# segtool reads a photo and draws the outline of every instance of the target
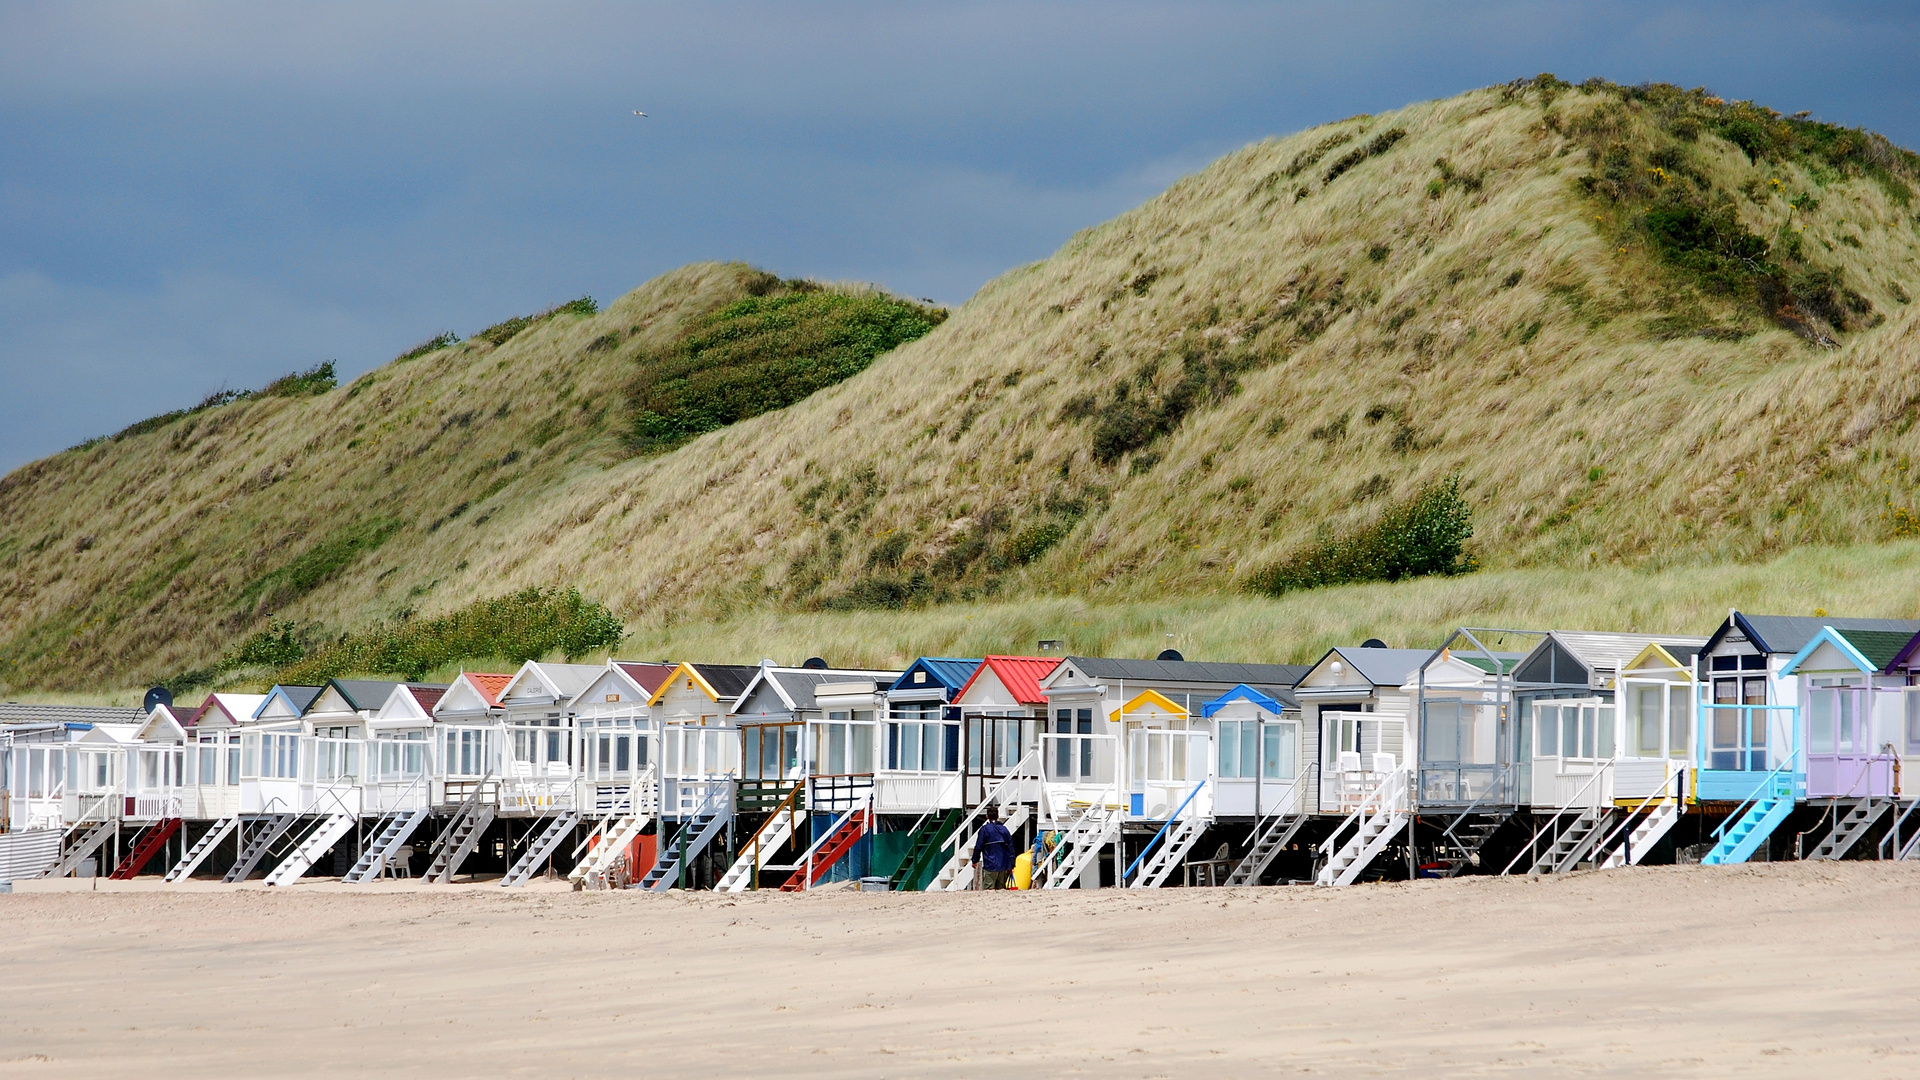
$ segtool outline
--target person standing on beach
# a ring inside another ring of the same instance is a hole
[[[985,810],[986,823],[981,827],[975,842],[972,860],[975,868],[975,878],[980,888],[988,890],[1005,890],[1014,864],[1015,852],[1013,840],[1009,831],[998,819],[998,808],[990,807]]]

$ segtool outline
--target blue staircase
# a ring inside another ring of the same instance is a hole
[[[1764,793],[1757,795],[1742,814],[1723,827],[1716,844],[1701,860],[1702,865],[1720,865],[1746,862],[1787,818],[1795,807],[1795,778],[1792,774],[1776,773],[1763,786]]]

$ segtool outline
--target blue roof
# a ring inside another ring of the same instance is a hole
[[[1212,717],[1219,710],[1236,701],[1247,701],[1275,714],[1280,714],[1283,710],[1282,704],[1271,696],[1242,682],[1219,697],[1204,703],[1201,710],[1203,717]]]
[[[915,683],[912,678],[916,671],[926,671],[928,680],[943,687],[949,696],[964,686],[983,661],[978,658],[923,657],[918,659],[903,672],[899,679],[888,687],[888,691],[922,689],[931,684],[927,682]]]

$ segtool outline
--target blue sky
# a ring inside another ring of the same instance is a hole
[[[744,259],[783,275],[876,281],[903,293],[957,304],[1001,270],[1044,257],[1074,232],[1134,205],[1220,154],[1261,137],[1537,73],[1693,85],[1920,143],[1920,9],[1908,4],[1401,3],[953,4],[330,3],[10,2],[0,6],[0,470],[228,387],[248,387],[331,358],[349,378],[445,328],[461,333],[586,293],[609,300],[656,274],[698,258]]]

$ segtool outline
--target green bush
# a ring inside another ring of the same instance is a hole
[[[319,395],[329,392],[337,386],[335,362],[327,361],[305,371],[288,374],[273,381],[253,395],[260,398],[275,397],[290,398]]]
[[[302,659],[306,652],[304,644],[296,637],[294,623],[275,619],[268,628],[249,637],[232,653],[225,666],[232,668],[263,667],[278,669],[286,667]]]
[[[880,295],[857,296],[815,288],[776,295],[749,295],[698,321],[687,335],[669,347],[639,356],[640,372],[630,391],[634,414],[629,443],[638,452],[661,452],[699,435],[793,403],[864,370],[878,356],[926,334],[945,319],[946,311]]]
[[[495,346],[503,344],[531,326],[561,314],[581,316],[590,316],[598,313],[598,303],[590,296],[584,296],[578,299],[554,306],[532,315],[512,318],[482,330],[474,336]]]
[[[1037,560],[1067,535],[1068,527],[1057,521],[1045,521],[1026,526],[1014,535],[1008,544],[1007,556],[1010,560],[1019,564],[1026,564]]]
[[[1456,475],[1423,490],[1407,500],[1391,507],[1373,522],[1353,532],[1315,546],[1254,572],[1247,582],[1251,589],[1271,595],[1341,584],[1399,580],[1435,574],[1452,576],[1477,570],[1477,562],[1463,547],[1473,533],[1470,504],[1459,494],[1459,480]]]
[[[460,339],[454,331],[446,331],[417,345],[395,358],[394,363],[404,363],[458,343]]]
[[[571,661],[592,652],[616,647],[625,635],[623,624],[608,608],[586,599],[575,589],[543,589],[534,587],[503,596],[477,601],[444,616],[377,624],[367,630],[347,634],[281,671],[279,681],[310,684],[345,674],[384,675],[416,680],[433,670],[470,660],[501,659],[519,663],[557,653]]]

